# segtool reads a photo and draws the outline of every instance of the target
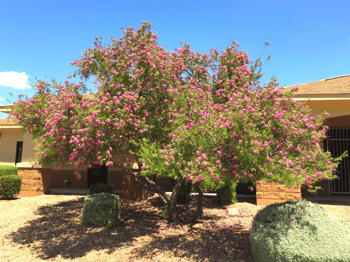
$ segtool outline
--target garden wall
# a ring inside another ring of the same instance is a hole
[[[275,203],[281,203],[285,202],[289,200],[301,200],[303,196],[311,196],[315,195],[307,191],[308,187],[301,188],[301,186],[293,186],[289,189],[285,186],[280,184],[274,183],[269,183],[264,180],[257,181],[256,189],[256,193],[257,205],[269,205]],[[329,196],[329,188],[327,179],[314,184],[313,187],[317,186],[321,186],[324,190],[318,189],[316,196]],[[323,151],[324,148],[324,139],[321,139],[319,144]]]
[[[82,178],[78,181],[74,174],[75,170],[53,170],[52,173],[51,184],[51,188],[65,188],[63,181],[65,178],[69,178],[70,184],[65,187],[69,188],[87,188],[88,171],[86,170],[80,171]],[[122,190],[123,172],[124,171],[120,171],[110,170],[112,171],[108,171],[107,180],[107,184],[111,184],[115,186],[113,189]]]
[[[63,181],[67,177],[70,181],[66,188],[87,188],[87,175],[88,171],[86,170],[81,171],[82,178],[79,181],[74,175],[74,170],[50,170],[46,168],[18,168],[18,176],[22,176],[22,183],[20,193],[16,196],[23,197],[32,197],[50,193],[50,188],[64,188],[65,186]],[[122,171],[110,170],[112,171],[108,171],[107,184],[110,184],[114,185],[114,189],[123,190],[122,198],[137,200],[145,199],[153,195],[153,192],[149,192],[134,181],[126,172]],[[157,178],[156,183],[165,190],[170,190],[170,183],[168,178]],[[135,175],[139,176],[137,169],[133,169]],[[149,179],[154,180],[153,176],[149,176]]]
[[[50,193],[51,181],[51,172],[53,172],[48,169],[44,168],[18,168],[18,170],[17,175],[22,177],[22,181],[20,193],[16,196],[23,197],[32,197]]]
[[[154,195],[155,194],[151,191],[146,190],[146,189],[133,180],[131,176],[125,172],[123,176],[123,192],[121,196],[124,199],[136,200],[137,201],[144,200]],[[140,176],[137,171],[133,172],[135,176],[139,178]],[[152,180],[154,176],[149,176],[148,178]]]
[[[264,180],[261,180],[256,183],[256,195],[257,205],[268,205],[276,203],[281,203],[285,202],[289,200],[301,200],[301,186],[291,186],[291,188],[287,188],[286,186],[275,183],[269,183]]]

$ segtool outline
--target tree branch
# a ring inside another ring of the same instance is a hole
[[[203,192],[201,188],[199,186],[200,183],[194,183],[194,187],[198,193],[197,208],[196,212],[192,214],[189,218],[185,219],[182,219],[176,215],[174,218],[174,222],[175,221],[178,223],[186,224],[190,223],[194,221],[203,214],[202,204],[203,196]]]
[[[115,162],[113,162],[114,165],[120,167],[132,177],[134,181],[138,183],[141,186],[150,191],[157,193],[161,197],[164,202],[170,202],[170,200],[165,193],[166,192],[157,185],[157,184],[150,180],[146,177],[142,177],[148,184],[143,183],[140,179],[138,179],[132,171],[124,166],[123,164]]]

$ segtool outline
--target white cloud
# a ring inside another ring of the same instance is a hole
[[[28,78],[28,77],[24,72],[22,73],[15,72],[11,71],[12,72],[0,72],[0,87],[1,85],[5,86],[10,87],[17,89],[24,89],[30,86],[27,84]]]
[[[0,96],[0,106],[5,105],[6,98],[5,100],[5,98],[1,98]],[[1,103],[2,102],[4,103]]]

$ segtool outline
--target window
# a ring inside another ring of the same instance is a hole
[[[17,141],[16,154],[16,159],[15,164],[20,163],[21,163],[22,159],[22,155],[23,143],[22,141]]]

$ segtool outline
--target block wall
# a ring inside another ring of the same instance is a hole
[[[123,180],[124,172],[122,171],[108,171],[107,180],[107,184],[111,184],[114,185],[113,189],[122,190],[123,188]]]
[[[79,180],[78,181],[74,174],[75,170],[52,170],[51,188],[65,188],[63,181],[66,177],[70,180],[70,184],[67,185],[66,188],[87,188],[87,179],[88,171],[86,170],[81,171],[81,176],[83,177]],[[107,177],[107,184],[109,184],[114,185],[113,189],[122,190],[122,186],[123,172],[121,171],[110,171],[109,169]]]
[[[136,182],[134,181],[130,175],[125,172],[123,174],[123,192],[121,196],[121,197],[125,199],[134,200],[138,201],[147,199],[149,197],[154,195],[154,193],[145,189],[145,188],[141,186]],[[139,172],[135,170],[133,173],[134,173],[136,177],[140,177],[138,173]],[[153,180],[153,176],[149,176],[149,179]]]
[[[286,186],[275,183],[269,183],[264,180],[261,180],[256,183],[256,195],[257,205],[268,205],[276,203],[281,203],[285,202],[289,200],[301,200],[301,186],[291,186],[291,188],[286,187]]]
[[[63,180],[67,178],[71,181],[65,188],[87,188],[87,170],[81,171],[82,178],[78,181],[74,175],[74,170],[51,170],[44,168],[18,168],[18,175],[22,177],[21,192],[16,196],[23,197],[28,197],[37,196],[45,194],[50,194],[50,188],[64,188]],[[108,171],[107,183],[114,185],[114,189],[120,190],[124,191],[122,195],[123,198],[134,200],[143,200],[155,194],[145,189],[138,184],[128,175],[123,171]],[[170,191],[170,182],[169,178],[157,178],[156,182],[164,191]],[[139,176],[137,168],[133,174]],[[149,179],[153,181],[153,176],[149,176]]]
[[[65,188],[63,181],[66,178],[68,178],[70,182],[66,187],[67,188],[87,188],[87,170],[85,170],[81,171],[81,176],[83,177],[79,180],[75,177],[74,172],[76,171],[72,170],[52,170],[51,187],[52,188]]]
[[[160,178],[156,178],[156,179],[155,183],[161,187],[161,188],[167,192],[170,192],[171,190],[170,179],[167,177],[162,177]]]
[[[300,200],[304,196],[330,196],[329,189],[329,184],[327,180],[323,180],[316,183],[312,187],[321,186],[322,189],[317,190],[317,194],[308,192],[308,186],[302,186],[296,187],[292,191],[284,186],[280,185],[279,186],[275,183],[270,184],[265,181],[262,181],[257,182],[256,192],[257,205],[267,205],[275,203],[280,203],[284,202],[288,200]],[[324,149],[324,139],[321,139],[319,144],[323,152]],[[260,186],[257,184],[260,182]]]
[[[50,193],[51,177],[51,172],[53,172],[48,169],[44,168],[18,168],[18,170],[17,174],[22,177],[22,181],[20,193],[16,196],[23,197],[28,197],[37,196]]]

